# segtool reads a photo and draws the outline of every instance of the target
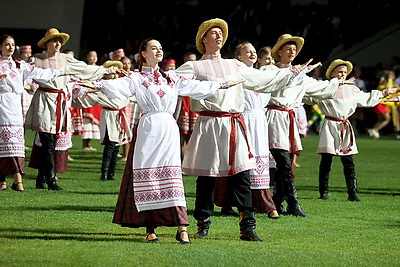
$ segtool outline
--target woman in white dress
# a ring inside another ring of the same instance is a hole
[[[7,188],[6,181],[6,176],[10,175],[14,175],[14,181],[11,188],[16,191],[25,191],[22,182],[22,177],[25,173],[24,167],[25,147],[24,140],[23,115],[21,101],[21,95],[24,90],[23,82],[27,79],[33,79],[37,81],[46,82],[50,81],[59,76],[66,75],[64,71],[49,69],[43,69],[31,66],[23,60],[15,61],[13,57],[15,49],[15,42],[13,37],[9,35],[4,35],[0,37],[0,48],[1,52],[0,65],[0,163],[0,189],[3,190]]]
[[[173,116],[179,95],[185,95],[200,100],[213,95],[218,89],[227,88],[241,82],[201,82],[197,80],[189,80],[177,75],[174,70],[163,72],[158,65],[163,59],[163,52],[161,44],[156,40],[150,38],[143,41],[139,50],[139,66],[140,72],[133,72],[128,76],[113,80],[107,80],[91,83],[80,83],[83,85],[100,89],[111,98],[128,98],[134,95],[143,114],[138,124],[136,140],[132,142],[114,215],[113,222],[125,227],[146,227],[147,242],[160,242],[154,231],[157,226],[178,226],[176,240],[183,244],[191,244],[187,233],[188,219],[182,179],[179,130],[176,121]]]

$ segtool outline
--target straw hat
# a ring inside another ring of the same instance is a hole
[[[343,65],[347,66],[347,74],[350,74],[352,72],[353,66],[351,62],[349,61],[345,61],[341,59],[337,59],[333,61],[332,61],[328,68],[326,72],[326,77],[327,79],[331,79],[331,75],[332,71],[334,71],[335,68],[341,65]]]
[[[115,61],[109,60],[107,61],[102,65],[106,68],[108,68],[112,66],[116,66],[118,69],[122,69],[123,67],[123,63],[120,61]]]
[[[277,61],[281,60],[280,59],[278,52],[282,46],[286,43],[291,41],[295,42],[297,50],[296,53],[296,57],[304,45],[304,39],[301,37],[293,36],[289,34],[284,34],[280,36],[277,42],[273,48],[272,47],[271,53],[272,57]]]
[[[69,34],[64,33],[60,33],[57,29],[53,28],[51,28],[46,32],[45,37],[44,37],[38,42],[38,46],[41,48],[47,48],[46,46],[46,42],[52,39],[57,38],[61,38],[62,40],[61,46],[62,45],[63,45],[68,41],[70,37]]]
[[[224,20],[217,18],[213,19],[212,19],[205,21],[199,26],[198,31],[196,37],[196,47],[201,54],[205,54],[205,49],[202,40],[206,32],[212,28],[217,27],[221,29],[222,30],[223,38],[222,45],[224,45],[227,39],[228,35],[228,26],[227,24]]]

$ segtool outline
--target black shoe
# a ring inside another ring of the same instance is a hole
[[[230,208],[221,208],[221,214],[226,216],[230,216],[237,217],[239,216],[239,214],[235,212],[232,208],[228,207]]]
[[[358,198],[357,194],[352,194],[348,196],[348,201],[352,201],[352,202],[356,201],[357,202],[362,201]]]
[[[328,192],[323,192],[325,193],[320,194],[320,199],[325,200],[329,199],[328,198]]]
[[[183,230],[179,232],[179,230],[177,230],[176,235],[176,240],[180,242],[180,244],[191,244],[190,238],[189,241],[186,241],[182,240],[181,235],[182,232],[188,232],[185,230]]]
[[[18,190],[17,185],[22,183],[20,182],[16,183],[13,183],[11,187],[12,190],[20,192],[23,192],[24,190],[19,189]]]
[[[209,230],[211,222],[208,218],[206,221],[199,221],[197,224],[198,228],[198,232],[193,236],[196,238],[206,238],[208,235]]]
[[[103,173],[100,178],[101,181],[107,181],[108,179],[107,175],[103,175]]]
[[[260,238],[258,236],[253,229],[247,229],[243,231],[241,231],[240,235],[240,239],[246,241],[262,242],[264,241]]]
[[[299,204],[297,204],[293,206],[288,205],[287,210],[287,214],[290,215],[303,217],[307,217],[306,214],[302,210]]]
[[[108,176],[107,180],[110,181],[115,181],[115,178],[112,176]]]
[[[40,183],[36,182],[36,189],[47,189],[47,188],[45,184],[46,183]]]
[[[51,182],[48,182],[48,190],[61,190],[63,189],[59,186],[57,184],[55,181],[55,180]]]

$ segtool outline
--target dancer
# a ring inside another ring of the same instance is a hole
[[[228,24],[223,20],[218,18],[205,21],[199,26],[196,38],[196,47],[203,56],[200,61],[189,61],[177,68],[177,73],[182,75],[189,79],[195,78],[199,80],[222,81],[228,77],[232,79],[243,79],[244,83],[227,90],[218,92],[218,94],[201,101],[191,100],[191,110],[200,114],[197,120],[183,160],[183,172],[190,175],[198,175],[196,183],[196,199],[194,216],[198,222],[198,231],[194,236],[200,238],[207,237],[211,222],[210,217],[214,208],[213,196],[216,177],[228,177],[232,180],[233,188],[233,205],[238,207],[240,218],[239,222],[240,230],[240,239],[247,241],[262,241],[255,232],[256,222],[254,215],[255,209],[252,203],[249,172],[255,167],[255,161],[250,152],[242,114],[244,106],[243,88],[265,92],[270,92],[286,86],[291,83],[293,79],[308,63],[297,68],[290,68],[272,71],[261,71],[247,66],[235,59],[222,59],[220,51],[228,36]]]
[[[39,86],[35,93],[26,117],[25,128],[38,132],[41,144],[40,152],[41,158],[39,170],[40,176],[37,177],[37,187],[45,188],[44,182],[46,182],[49,190],[63,190],[56,182],[56,176],[54,154],[56,143],[57,135],[62,132],[67,133],[71,132],[71,119],[67,109],[66,100],[71,93],[66,85],[72,79],[68,76],[58,78],[51,82],[38,82]],[[77,78],[98,80],[107,72],[114,72],[114,68],[106,69],[102,66],[90,66],[85,63],[74,58],[70,55],[60,52],[61,47],[68,41],[70,36],[65,33],[60,33],[56,28],[51,28],[46,33],[44,37],[38,42],[38,46],[47,50],[41,53],[31,56],[31,64],[38,67],[47,68],[51,67],[57,69],[70,71],[77,74]]]
[[[44,83],[52,81],[58,77],[68,75],[65,71],[50,69],[46,70],[31,66],[24,61],[15,61],[13,57],[15,50],[15,42],[13,37],[9,35],[2,35],[0,38],[0,48],[1,52],[0,65],[0,124],[0,156],[0,191],[7,188],[6,179],[6,175],[14,175],[14,181],[11,188],[16,191],[25,191],[22,182],[22,177],[25,173],[24,166],[25,149],[24,140],[23,117],[21,101],[21,94],[24,90],[23,84],[26,79],[35,79],[36,81]]]
[[[266,110],[265,108],[268,104],[270,98],[270,94],[260,93],[244,89],[244,96],[245,104],[243,114],[242,114],[247,128],[251,151],[256,160],[256,167],[250,171],[250,175],[251,189],[253,204],[256,208],[256,212],[261,213],[268,213],[268,217],[274,219],[278,219],[279,215],[277,212],[270,193],[269,157],[268,130],[267,123],[265,114]],[[257,61],[257,55],[254,46],[248,42],[243,42],[236,47],[235,54],[235,58],[239,60],[252,69]],[[226,194],[221,194],[222,189],[218,191],[218,187],[230,187],[224,184],[229,183],[229,178],[224,177],[216,178],[216,191],[214,195],[216,206],[222,206],[221,213],[227,212],[232,209],[227,207],[227,204],[230,204]],[[222,200],[222,204],[218,202]],[[232,214],[232,210],[231,212],[227,214]]]
[[[157,40],[150,38],[142,42],[139,49],[139,64],[140,72],[133,72],[129,76],[113,80],[104,80],[94,83],[95,87],[100,89],[111,98],[126,99],[134,95],[143,114],[139,121],[136,140],[130,151],[114,215],[113,222],[126,227],[146,227],[147,242],[160,242],[155,233],[155,228],[159,226],[178,226],[176,240],[183,244],[191,244],[186,230],[189,222],[186,210],[186,204],[182,179],[178,126],[172,115],[176,106],[178,95],[187,95],[196,99],[201,99],[214,96],[219,88],[227,88],[242,82],[202,82],[194,80],[188,80],[179,76],[173,71],[163,72],[158,65],[163,60],[163,50],[161,45]]]
[[[348,118],[354,113],[357,107],[372,107],[378,104],[382,99],[390,94],[398,92],[400,88],[389,88],[382,91],[377,90],[373,90],[369,93],[364,92],[359,88],[354,85],[344,84],[337,88],[336,95],[333,99],[318,100],[311,97],[306,96],[305,99],[309,104],[317,104],[321,111],[325,116],[320,132],[317,152],[321,155],[321,159],[319,167],[319,187],[320,199],[324,200],[328,199],[328,189],[329,175],[332,163],[333,156],[339,156],[343,166],[343,172],[346,180],[348,199],[350,201],[360,201],[357,192],[357,183],[353,155],[358,154],[353,128]],[[340,59],[332,61],[326,72],[326,78],[329,80],[336,78],[343,83],[351,72],[353,67],[351,62]]]
[[[332,97],[335,93],[338,86],[338,80],[335,78],[329,81],[319,81],[304,74],[321,65],[317,63],[298,76],[294,82],[289,86],[279,91],[272,92],[270,101],[268,107],[267,116],[269,136],[269,144],[270,150],[276,162],[277,170],[275,174],[275,183],[273,199],[279,214],[286,214],[296,216],[307,217],[299,204],[297,197],[297,191],[293,180],[294,176],[293,169],[294,164],[293,160],[296,153],[302,150],[301,142],[294,111],[298,107],[302,104],[302,100],[305,94],[307,94],[317,99],[322,99]],[[302,37],[293,36],[289,34],[284,34],[279,37],[277,42],[272,49],[272,55],[277,62],[275,66],[279,68],[286,68],[291,66],[293,61],[303,47],[304,41]],[[286,213],[284,213],[282,204],[285,199],[287,203],[287,208]]]

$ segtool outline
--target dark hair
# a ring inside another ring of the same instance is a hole
[[[146,61],[147,60],[143,57],[141,52],[146,51],[147,47],[147,45],[150,41],[155,40],[156,42],[156,39],[152,38],[145,38],[141,43],[139,47],[138,58],[138,68],[140,72],[143,65]],[[160,68],[159,67],[159,72],[161,73],[163,77],[167,79],[168,83],[171,83],[171,80],[169,76]]]
[[[0,36],[0,42],[2,46],[3,44],[3,42],[8,38],[12,38],[14,41],[14,37],[10,35],[4,34],[5,35]],[[13,55],[12,54],[12,58],[16,64],[16,66],[19,70],[20,66],[20,62],[18,60],[17,61]]]

